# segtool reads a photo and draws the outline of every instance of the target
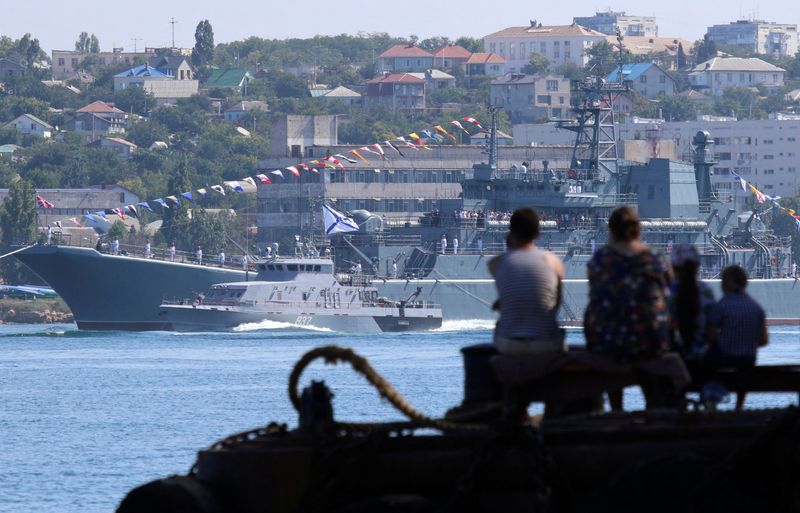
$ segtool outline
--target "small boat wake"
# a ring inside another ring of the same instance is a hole
[[[430,331],[437,332],[447,332],[470,331],[478,331],[493,330],[497,321],[484,319],[482,320],[472,319],[474,320],[460,320],[444,321],[441,327]]]
[[[299,330],[323,332],[332,332],[334,331],[328,328],[318,327],[311,325],[299,325],[291,323],[267,320],[257,322],[241,324],[233,328],[233,332],[248,332],[266,330]]]

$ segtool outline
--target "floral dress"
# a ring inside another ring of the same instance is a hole
[[[670,349],[671,339],[670,331],[669,292],[666,275],[669,264],[661,255],[648,250],[634,254],[624,254],[606,245],[597,251],[587,265],[589,281],[589,301],[584,317],[584,324],[587,347],[590,351],[606,354],[622,361],[638,360],[654,356]]]

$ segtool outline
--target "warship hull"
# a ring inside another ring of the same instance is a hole
[[[425,315],[413,315],[413,309],[406,309],[402,313],[396,308],[381,308],[383,315],[328,313],[303,310],[267,313],[239,308],[209,307],[189,305],[170,305],[161,308],[174,331],[227,331],[246,324],[255,324],[268,321],[339,332],[365,333],[421,331],[441,328],[442,320],[441,316]]]
[[[255,278],[255,273],[215,267],[103,254],[89,248],[37,245],[14,255],[43,279],[62,297],[72,311],[79,328],[90,330],[172,330],[174,326],[160,307],[165,299],[189,297],[217,283],[239,282]],[[433,274],[440,278],[374,280],[373,284],[380,295],[394,298],[407,296],[422,286],[420,299],[441,305],[443,321],[472,320],[492,320],[496,318],[490,306],[497,297],[493,279],[484,277],[487,255],[459,256],[451,259],[439,258]],[[791,278],[749,281],[748,291],[766,310],[769,324],[800,325],[800,281]],[[567,269],[560,320],[565,324],[580,325],[588,296],[588,280],[570,277],[585,272],[585,259],[573,258],[565,263]],[[719,280],[708,280],[710,284],[719,296]],[[464,276],[473,273],[481,278],[471,278]]]

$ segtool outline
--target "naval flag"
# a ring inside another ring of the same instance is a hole
[[[325,224],[326,232],[328,236],[338,233],[344,233],[358,231],[359,228],[357,223],[350,218],[339,212],[327,205],[323,205],[323,215]]]

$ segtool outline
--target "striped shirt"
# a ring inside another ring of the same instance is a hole
[[[499,296],[500,308],[500,319],[497,324],[496,336],[511,339],[531,339],[547,341],[560,341],[562,336],[557,321],[559,279],[555,271],[548,263],[545,252],[535,247],[530,250],[517,250],[503,255],[495,272],[496,284]]]
[[[722,356],[755,357],[759,343],[762,339],[766,324],[765,313],[761,306],[746,293],[727,293],[714,307],[711,313],[710,322],[718,328],[717,343],[717,349]]]

